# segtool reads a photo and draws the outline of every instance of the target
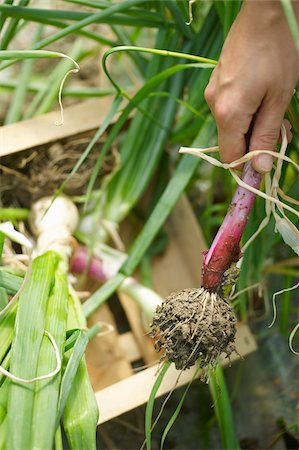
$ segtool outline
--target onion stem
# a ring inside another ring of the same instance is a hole
[[[102,246],[101,258],[97,256],[93,255],[90,256],[86,247],[82,246],[78,246],[73,254],[70,265],[71,272],[78,274],[87,274],[90,278],[102,283],[113,277],[118,271],[123,262],[124,253],[115,251],[113,257],[111,251],[106,258],[105,251],[106,246]],[[132,277],[127,277],[122,283],[118,289],[121,292],[127,295],[138,304],[145,314],[147,322],[151,322],[156,307],[162,303],[162,299],[157,293],[141,284],[135,279]]]
[[[228,210],[227,214],[220,228],[217,233],[209,250],[204,256],[202,286],[211,291],[217,291],[221,286],[224,272],[230,268],[231,264],[238,261],[241,255],[240,246],[240,241],[256,196],[256,194],[243,187],[238,186]],[[261,181],[261,175],[253,169],[251,162],[249,160],[244,167],[242,180],[247,184],[257,189],[259,188]]]

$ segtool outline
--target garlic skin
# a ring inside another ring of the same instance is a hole
[[[34,203],[31,210],[30,221],[32,230],[37,238],[37,244],[35,252],[38,254],[42,254],[49,250],[53,250],[60,254],[64,259],[68,259],[72,254],[71,238],[79,222],[79,213],[77,208],[71,200],[64,196],[59,196],[53,201],[53,197],[45,197],[40,199]]]

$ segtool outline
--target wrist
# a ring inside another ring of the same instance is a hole
[[[247,11],[247,13],[253,16],[258,20],[269,24],[273,21],[280,20],[284,18],[284,13],[282,5],[280,0],[244,0],[242,8]]]
[[[240,11],[240,15],[243,19],[242,24],[249,32],[260,35],[268,36],[275,39],[280,38],[286,43],[293,39],[286,15],[284,9],[280,0],[244,0],[243,4]],[[292,0],[292,6],[295,18],[299,25],[299,0]]]

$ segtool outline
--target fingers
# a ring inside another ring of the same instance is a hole
[[[261,106],[256,115],[255,121],[250,139],[249,147],[249,151],[258,150],[266,150],[275,151],[279,139],[281,126],[285,110],[281,105],[275,104],[271,101],[264,101]],[[257,171],[263,174],[271,170],[273,162],[273,157],[266,154],[262,154],[253,158],[252,164]],[[290,124],[285,121],[288,139],[290,136]]]
[[[220,151],[221,161],[225,163],[229,163],[242,157],[246,151],[246,143],[245,136],[249,129],[252,119],[252,115],[244,112],[246,108],[242,107],[246,101],[240,97],[236,91],[230,91],[230,95],[216,95],[216,87],[215,78],[210,81],[210,82],[205,92],[205,98],[214,116],[217,125],[218,137],[218,143]]]
[[[221,157],[221,161],[225,163],[229,163],[242,157],[246,151],[246,143],[245,136],[250,126],[252,116],[242,113],[235,102],[234,106],[229,104],[229,102],[222,101],[224,102],[215,105],[214,115],[217,124],[218,134],[218,141]]]
[[[284,122],[286,128],[288,143],[292,138],[291,127],[289,122],[283,119],[289,99],[282,95],[278,99],[276,94],[269,95],[269,100],[266,96],[261,103],[256,101],[253,96],[245,95],[241,90],[236,88],[227,90],[219,88],[218,76],[216,67],[213,73],[205,92],[205,98],[214,116],[217,125],[218,133],[218,141],[221,159],[222,162],[229,163],[242,157],[247,151],[247,145],[246,133],[250,134],[249,145],[249,150],[266,150],[275,151],[278,142],[280,138],[280,131],[282,122]],[[253,158],[253,165],[256,170],[261,173],[266,173],[272,169],[273,159],[270,155],[262,154]],[[237,169],[241,169],[240,165]]]
[[[207,103],[211,110],[213,110],[215,95],[216,97],[216,92],[217,74],[217,65],[211,74],[209,82],[206,88],[204,93],[205,99]]]

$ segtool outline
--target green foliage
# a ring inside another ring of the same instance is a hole
[[[148,401],[146,406],[145,421],[146,446],[146,450],[151,450],[151,441],[152,425],[152,421],[154,405],[156,395],[163,380],[165,375],[171,364],[171,362],[165,362],[162,367],[159,374],[158,375],[151,391],[151,393]]]
[[[240,447],[236,435],[234,422],[231,403],[223,372],[220,366],[217,366],[215,370],[211,370],[210,373],[209,387],[213,399],[216,416],[221,435],[222,441],[222,448],[225,450],[232,450],[230,449],[238,450]]]

